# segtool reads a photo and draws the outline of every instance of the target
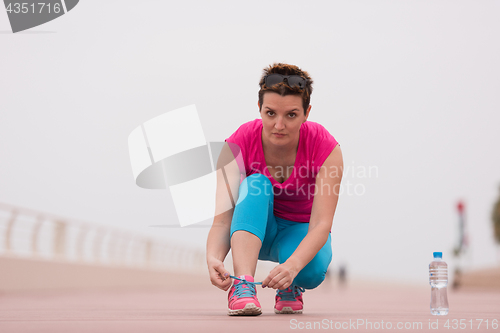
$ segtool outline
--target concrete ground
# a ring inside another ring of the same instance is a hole
[[[0,333],[29,332],[65,333],[80,332],[149,332],[246,332],[345,331],[367,332],[385,330],[431,332],[451,331],[470,332],[500,332],[500,291],[474,291],[448,292],[450,311],[448,316],[431,316],[429,312],[430,286],[412,287],[354,283],[342,287],[328,281],[316,289],[307,291],[304,295],[305,309],[302,315],[276,315],[273,311],[275,291],[258,288],[258,296],[263,308],[263,314],[256,317],[231,317],[226,315],[227,293],[210,286],[207,276],[186,276],[181,283],[177,281],[168,287],[117,289],[15,292],[0,294]]]

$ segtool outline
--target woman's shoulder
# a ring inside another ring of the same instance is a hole
[[[306,158],[310,159],[317,166],[322,166],[324,162],[333,150],[338,144],[336,140],[323,125],[313,122],[307,121],[303,124],[306,131],[306,135],[305,135],[307,143],[303,146],[305,151]]]
[[[252,140],[254,135],[260,134],[258,132],[258,131],[262,126],[262,120],[260,119],[256,119],[245,123],[240,126],[239,127],[226,141],[232,142],[246,140]]]
[[[307,133],[307,137],[313,140],[320,139],[330,138],[334,139],[333,135],[322,125],[318,123],[310,121],[307,121],[302,124],[303,128],[300,129],[305,129]]]
[[[262,119],[258,118],[255,119],[247,122],[241,125],[238,129],[238,130],[249,131],[256,130],[262,127]]]

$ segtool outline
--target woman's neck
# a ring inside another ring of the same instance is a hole
[[[298,141],[285,146],[277,146],[265,141],[262,136],[262,144],[265,157],[268,158],[272,157],[274,159],[285,160],[290,157],[296,155],[298,149],[299,139]]]

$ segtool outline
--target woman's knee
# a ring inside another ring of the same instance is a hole
[[[323,247],[309,263],[301,270],[297,276],[294,281],[297,285],[306,289],[313,289],[319,286],[325,279],[326,273],[332,259],[331,238],[330,236],[326,243]]]
[[[269,179],[265,176],[261,174],[252,174],[243,180],[239,188],[239,195],[237,205],[242,204],[243,202],[247,203],[252,204],[269,201],[272,197],[273,192],[272,189],[272,185]]]
[[[269,216],[269,210],[272,214],[272,202],[273,198],[272,194],[272,185],[267,177],[261,174],[253,174],[246,178],[240,186],[239,197],[234,211],[231,225],[230,238],[235,231],[242,230],[249,232],[257,236],[263,242],[266,233]],[[265,189],[268,187],[271,189]]]
[[[264,175],[259,173],[255,173],[245,178],[243,182],[245,182],[248,189],[249,194],[254,195],[259,195],[263,194],[267,196],[272,195],[272,185],[269,179]]]
[[[325,278],[328,265],[324,266],[325,265],[313,265],[310,267],[308,267],[309,264],[301,270],[294,280],[294,283],[299,286],[306,289],[313,289],[319,286],[323,282]]]

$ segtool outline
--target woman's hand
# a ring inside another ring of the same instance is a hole
[[[262,287],[269,287],[275,289],[286,289],[291,286],[292,282],[299,272],[293,264],[287,261],[286,262],[277,266],[273,269],[262,283]]]
[[[228,271],[224,268],[223,262],[215,258],[211,258],[207,260],[207,261],[211,283],[215,286],[225,291],[227,291],[232,284],[232,280],[229,275],[230,275]]]

